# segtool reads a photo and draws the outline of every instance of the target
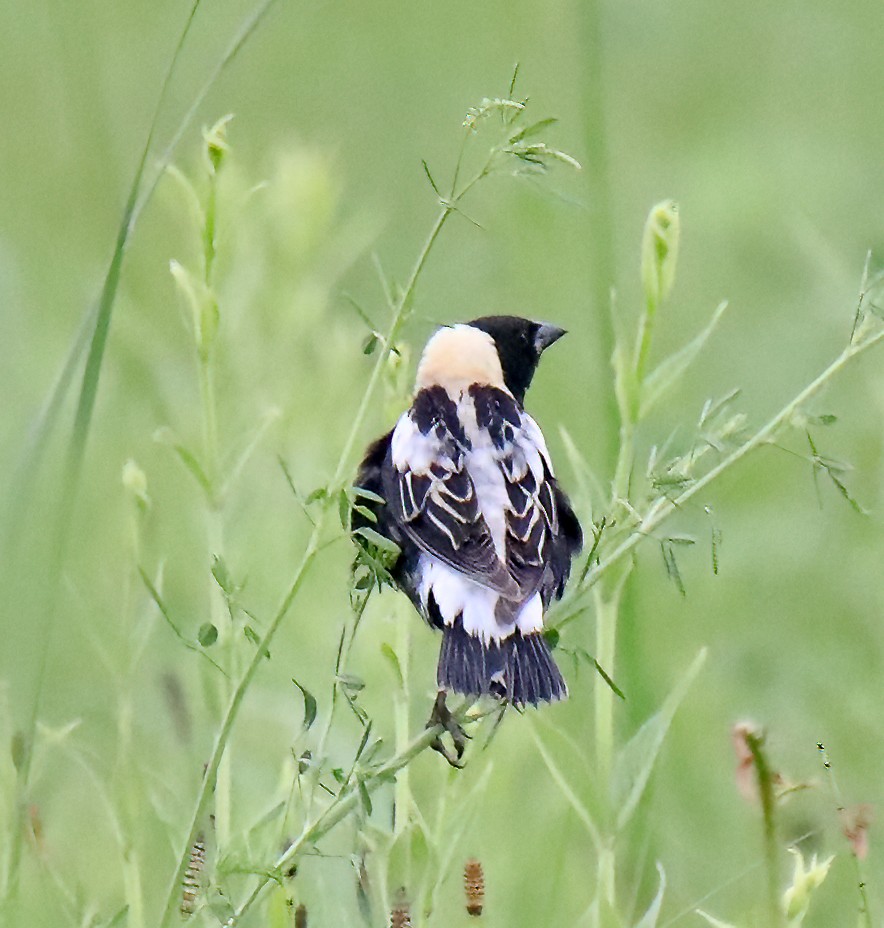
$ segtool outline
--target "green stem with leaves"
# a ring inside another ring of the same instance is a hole
[[[359,791],[355,788],[346,788],[313,820],[306,825],[298,838],[273,865],[269,873],[260,877],[258,882],[250,894],[227,923],[228,928],[234,928],[276,878],[276,874],[283,872],[308,849],[313,846],[356,809],[360,802]],[[418,756],[426,750],[445,730],[440,724],[426,729],[403,749],[362,780],[369,794],[385,783],[389,783]]]
[[[329,516],[330,505],[327,499],[318,515],[301,560],[272,620],[233,691],[196,799],[189,830],[171,880],[160,925],[169,925],[176,909],[182,880],[187,866],[191,848],[201,828],[217,779],[218,771],[245,695],[278,630],[289,611],[320,547],[321,538]],[[377,358],[361,401],[344,444],[329,488],[341,488],[352,467],[351,458],[390,352],[400,334],[412,302],[416,286],[436,239],[454,207],[446,203],[440,212],[419,255],[406,286],[398,301],[381,350]]]
[[[787,424],[799,410],[849,364],[884,339],[884,330],[880,330],[846,347],[837,358],[747,440],[676,497],[658,497],[630,534],[596,565],[589,569],[578,593],[587,591],[672,515],[709,486],[751,452],[771,441],[780,428]]]

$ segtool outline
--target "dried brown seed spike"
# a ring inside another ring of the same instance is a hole
[[[307,912],[305,904],[299,904],[295,911],[295,928],[307,928]]]
[[[464,869],[464,886],[466,898],[466,908],[469,915],[474,916],[480,916],[483,910],[485,891],[485,884],[483,868],[481,862],[475,858],[471,858],[466,863]]]
[[[390,928],[412,928],[410,908],[410,904],[406,896],[404,887],[397,892],[397,900],[392,907],[390,917]]]
[[[206,851],[204,836],[199,834],[191,847],[191,851],[182,882],[182,896],[180,908],[181,915],[186,918],[193,914],[200,887],[200,877],[205,863]]]

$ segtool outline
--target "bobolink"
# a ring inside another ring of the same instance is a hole
[[[427,343],[419,363],[413,402],[392,430],[369,446],[355,483],[386,501],[368,504],[377,520],[371,527],[400,546],[401,553],[390,574],[426,621],[444,634],[436,673],[439,692],[433,720],[446,722],[445,693],[449,691],[473,696],[492,695],[518,706],[562,699],[568,691],[542,633],[545,610],[563,594],[572,559],[582,544],[582,531],[568,500],[556,482],[543,434],[522,406],[542,352],[565,334],[562,328],[510,316],[491,316],[439,329]],[[353,527],[370,525],[364,516],[354,510]],[[455,736],[459,756],[463,743]]]

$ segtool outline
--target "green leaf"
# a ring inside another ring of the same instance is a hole
[[[578,484],[579,490],[575,495],[584,504],[584,511],[587,506],[592,507],[594,503],[605,499],[606,495],[601,482],[591,468],[577,446],[569,432],[563,426],[559,426],[560,435],[572,470]],[[588,516],[588,521],[592,521],[594,514],[591,507],[589,512],[583,511],[581,516]]]
[[[741,394],[741,388],[736,388],[717,400],[707,399],[703,407],[697,424],[699,429],[702,429],[710,423],[717,417],[725,411],[727,407],[735,401]]]
[[[509,138],[510,145],[511,144],[535,137],[540,134],[547,128],[559,121],[554,117],[542,119],[524,128]]]
[[[377,515],[371,510],[366,507],[357,504],[353,506],[353,511],[359,514],[372,523],[378,523]]]
[[[591,660],[597,672],[609,687],[620,699],[625,701],[626,697],[623,691],[618,686],[598,661],[595,657],[591,657]]]
[[[218,633],[216,626],[210,623],[204,623],[199,629],[197,638],[202,647],[207,648],[211,646],[217,641]]]
[[[442,195],[431,173],[426,160],[422,160],[422,165],[426,176],[433,190],[440,199],[442,199]]]
[[[337,680],[342,688],[352,693],[357,693],[365,688],[365,682],[359,677],[355,675],[342,673],[337,676]]]
[[[11,741],[11,755],[13,766],[18,773],[26,766],[26,761],[29,748],[29,740],[27,734],[21,730],[17,730],[13,735]]]
[[[666,886],[665,872],[661,864],[657,863],[657,869],[660,877],[658,890],[652,902],[640,920],[635,926],[635,928],[656,928]]]
[[[102,928],[118,928],[123,925],[128,914],[129,908],[128,904],[125,905],[118,911],[106,922],[102,923]]]
[[[679,592],[683,597],[686,596],[686,591],[677,563],[671,541],[667,539],[662,541],[660,545],[664,563],[668,576],[674,583]]]
[[[233,582],[224,560],[220,555],[214,555],[211,570],[212,575],[221,590],[229,597],[235,592],[235,586]]]
[[[197,482],[205,493],[207,497],[211,497],[212,493],[211,483],[197,457],[188,448],[178,441],[171,429],[165,428],[159,428],[153,435],[153,440],[171,447],[184,467]]]
[[[261,636],[249,625],[244,625],[243,632],[246,638],[256,647],[261,647]],[[266,659],[270,659],[270,654],[268,649],[264,648],[262,653]]]
[[[358,782],[358,792],[361,806],[363,811],[366,816],[370,816],[372,812],[372,805],[369,793],[365,783],[361,778]]]
[[[351,489],[352,495],[356,498],[360,498],[382,505],[386,503],[385,499],[381,496],[367,489],[357,486],[353,486]]]
[[[393,670],[395,677],[400,688],[404,688],[405,683],[399,660],[392,646],[386,642],[381,643],[381,652]]]
[[[354,757],[354,767],[360,761],[368,743],[371,731],[372,731],[373,723],[369,720],[364,729],[361,739]]]
[[[664,397],[674,384],[678,382],[691,364],[698,356],[715,329],[728,305],[724,300],[715,310],[710,321],[698,335],[679,350],[661,362],[646,378],[643,384],[640,408],[640,417],[644,418],[660,399]]]
[[[310,492],[305,500],[305,506],[324,499],[328,496],[328,489],[325,487],[319,487]]]
[[[588,808],[578,796],[576,791],[567,778],[541,739],[533,724],[529,728],[539,752],[554,782],[571,806],[577,817],[586,830],[597,850],[603,846],[601,833]]]
[[[360,537],[379,550],[393,556],[398,556],[401,550],[397,544],[369,527],[360,527],[353,531],[353,534]]]
[[[633,369],[631,356],[626,346],[622,322],[618,322],[616,315],[612,310],[612,317],[614,324],[615,344],[611,359],[612,366],[614,373],[614,390],[622,420],[630,420],[634,406],[633,399],[637,391],[637,386]]]
[[[304,718],[303,725],[304,731],[310,730],[317,716],[317,701],[310,691],[308,690],[293,677],[292,682],[300,691],[303,697],[304,703]]]
[[[682,546],[690,546],[696,544],[696,539],[689,535],[679,534],[675,534],[667,537],[665,540],[669,543]]]
[[[199,356],[204,360],[208,358],[214,343],[218,328],[219,316],[217,301],[213,293],[206,284],[173,258],[170,262],[170,271],[178,288],[190,310],[192,328]]]
[[[212,659],[207,653],[181,632],[178,626],[173,619],[170,612],[155,586],[143,568],[139,566],[138,571],[144,585],[165,621],[179,641],[187,648],[202,656],[225,676],[227,675],[223,668]]]
[[[676,712],[705,661],[707,653],[706,648],[702,648],[688,669],[667,697],[659,711],[649,718],[624,746],[617,756],[612,776],[612,806],[616,811],[616,826],[619,831],[629,822],[645,790],[662,745]]]

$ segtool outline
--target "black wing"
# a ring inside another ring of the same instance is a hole
[[[552,599],[561,597],[570,571],[571,560],[582,545],[582,534],[579,523],[565,495],[557,485],[541,430],[508,393],[489,387],[475,387],[470,391],[475,405],[477,425],[488,433],[503,476],[508,497],[506,518],[508,571],[518,581],[523,597],[539,590],[546,607]]]
[[[441,387],[430,387],[419,392],[411,409],[402,417],[394,430],[383,471],[383,496],[392,508],[403,533],[420,548],[471,579],[513,600],[522,597],[519,587],[498,556],[490,530],[481,511],[475,487],[467,466],[467,460],[471,445],[458,418],[455,404]]]

